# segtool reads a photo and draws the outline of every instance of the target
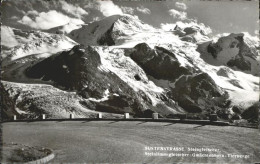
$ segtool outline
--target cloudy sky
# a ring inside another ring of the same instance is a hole
[[[229,33],[248,32],[252,35],[256,35],[258,30],[259,5],[256,0],[250,1],[198,1],[200,0],[184,1],[169,0],[167,1],[110,1],[68,0],[58,0],[54,1],[38,0],[6,0],[6,3],[3,3],[3,23],[15,27],[20,26],[24,28],[47,29],[66,24],[81,24],[99,20],[105,17],[117,14],[128,14],[135,15],[144,22],[154,26],[155,27],[170,30],[177,24],[198,24],[208,31],[214,34],[225,33]]]
[[[138,12],[138,10],[135,10],[134,14],[137,14],[140,18],[153,25],[158,27],[164,24],[172,24],[177,21],[188,22],[195,20],[199,23],[203,23],[204,24],[212,29],[213,33],[238,32],[242,32],[246,31],[253,35],[258,29],[258,20],[259,14],[258,5],[259,5],[258,1],[204,1],[195,0],[191,1],[176,1],[154,2],[139,2],[139,5],[150,11],[148,12]],[[114,2],[119,6],[124,6],[133,7],[137,4],[134,2]]]

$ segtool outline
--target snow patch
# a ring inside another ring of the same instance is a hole
[[[105,49],[100,47],[95,47],[95,48],[100,55],[102,65],[98,68],[105,71],[110,71],[114,73],[119,77],[137,92],[139,91],[143,91],[152,101],[153,105],[155,105],[161,101],[155,97],[157,96],[155,95],[163,93],[164,91],[163,89],[155,85],[152,81],[148,80],[148,78],[145,73],[131,58],[124,56],[124,52],[123,49],[121,49],[110,47],[106,47]],[[133,77],[137,74],[140,76],[141,80],[137,80]]]
[[[89,98],[85,100],[87,100],[95,102],[101,102],[109,100],[109,93],[110,93],[108,89],[106,89],[102,98],[101,99]]]

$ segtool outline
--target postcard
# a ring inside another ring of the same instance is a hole
[[[7,0],[1,0],[1,81],[0,85],[1,131],[1,163],[260,163],[260,153],[259,112],[260,108],[259,94],[260,61],[259,34],[259,2],[255,0],[145,0]]]

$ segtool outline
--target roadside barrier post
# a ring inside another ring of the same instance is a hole
[[[125,113],[124,116],[125,119],[129,119],[129,113]]]
[[[70,119],[74,119],[74,114],[70,114]]]
[[[187,114],[184,114],[180,116],[180,120],[184,120],[187,119]]]
[[[13,119],[14,121],[17,120],[17,116],[15,115],[13,115]]]
[[[97,116],[98,119],[101,119],[102,117],[102,113],[98,113]]]
[[[209,121],[210,119],[210,123],[211,122],[217,121],[217,114],[210,114]]]
[[[158,113],[153,113],[152,118],[154,119],[158,119]]]

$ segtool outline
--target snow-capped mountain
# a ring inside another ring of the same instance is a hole
[[[259,75],[256,68],[259,68],[259,53],[256,48],[257,43],[249,37],[243,34],[232,34],[220,38],[216,41],[208,36],[198,27],[193,26],[183,28],[177,27],[171,31],[164,31],[145,24],[136,17],[127,15],[113,15],[102,20],[87,24],[70,32],[67,37],[63,34],[55,34],[33,31],[27,32],[5,27],[9,36],[16,40],[8,47],[5,40],[1,43],[6,46],[6,61],[3,70],[3,88],[6,97],[13,100],[15,112],[24,117],[36,117],[41,113],[46,113],[50,117],[65,117],[70,113],[74,113],[79,117],[92,117],[95,112],[103,112],[109,116],[119,117],[122,113],[127,112],[136,117],[145,117],[146,111],[158,112],[161,117],[171,117],[176,114],[189,113],[191,118],[207,118],[210,113],[215,112],[222,119],[228,119],[237,114],[242,117],[244,111],[259,100]],[[57,106],[63,102],[69,106],[69,111]],[[7,81],[18,82],[23,82],[24,84],[11,83]],[[61,94],[59,98],[52,96]],[[246,93],[249,97],[243,98]],[[55,108],[61,111],[61,115]],[[46,99],[46,95],[51,96]],[[238,107],[240,112],[236,112]],[[45,89],[49,88],[48,93]],[[68,104],[67,99],[72,105]],[[47,53],[49,55],[41,55]]]
[[[210,40],[208,36],[207,37],[207,33],[198,26],[192,25],[188,27],[181,27],[177,25],[176,25],[174,29],[175,30],[172,30],[174,34],[179,36],[180,37],[182,41],[186,41],[195,43],[198,42],[203,42],[208,41]]]
[[[11,60],[15,60],[21,58],[31,55],[37,56],[49,56],[54,53],[70,48],[77,44],[77,43],[72,40],[69,38],[63,35],[51,34],[38,31],[24,31],[6,26],[2,26],[1,29],[1,33],[2,37],[1,44],[3,47],[4,53],[3,51],[2,56],[3,58],[7,58]]]
[[[154,29],[150,26],[140,21],[139,19],[129,15],[112,15],[114,16],[107,17],[107,18],[87,25],[83,25],[80,29],[74,30],[71,32],[69,36],[74,40],[81,44],[86,45],[106,45],[110,46],[112,45],[119,44],[121,40],[128,36],[134,35],[134,34],[146,31],[150,31]]]
[[[239,70],[248,73],[259,76],[260,71],[259,62],[260,64],[259,50],[257,50],[258,45],[258,41],[253,38],[248,35],[250,34],[242,33],[240,34],[230,34],[230,35],[219,38],[216,42],[212,41],[201,44],[198,48],[198,51],[200,51],[203,59],[210,64],[219,66],[220,65],[224,65],[229,67],[235,70]]]
[[[28,81],[27,77],[23,73],[26,68],[37,61],[48,57],[52,55],[63,51],[69,49],[78,44],[74,41],[64,35],[58,34],[52,34],[39,31],[26,31],[13,28],[6,26],[2,26],[1,29],[2,38],[1,42],[2,48],[1,56],[2,60],[2,69],[1,75],[3,79],[10,81],[23,82]]]

